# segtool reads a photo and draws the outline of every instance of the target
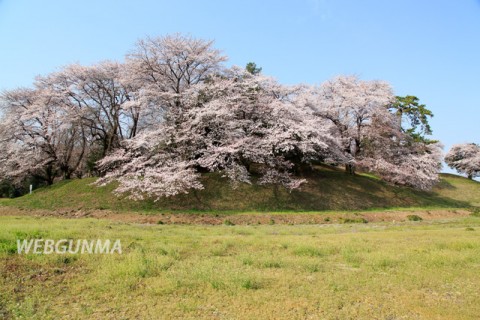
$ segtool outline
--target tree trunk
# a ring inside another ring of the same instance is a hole
[[[71,173],[69,169],[65,169],[67,170],[64,170],[63,177],[64,180],[70,180],[71,178]]]
[[[345,171],[346,173],[351,175],[355,175],[355,165],[353,164],[346,164],[345,167]]]
[[[51,165],[48,165],[45,171],[46,172],[46,176],[45,180],[48,186],[53,185],[55,177],[54,171]]]
[[[468,175],[468,179],[473,180],[473,176],[474,175],[470,174]]]

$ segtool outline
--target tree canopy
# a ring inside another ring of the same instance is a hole
[[[1,97],[3,110],[0,126],[0,175],[17,184],[34,177],[50,184],[58,179],[100,174],[99,185],[119,181],[116,192],[125,193],[136,200],[145,197],[159,198],[203,188],[200,177],[203,172],[218,171],[228,177],[233,187],[241,183],[277,184],[293,190],[305,183],[300,169],[319,163],[345,166],[352,175],[357,169],[374,172],[387,182],[423,189],[430,189],[437,181],[441,160],[441,145],[417,138],[432,133],[427,119],[433,114],[413,96],[395,97],[391,86],[383,81],[367,81],[351,76],[340,76],[316,86],[304,85],[284,85],[261,73],[261,69],[251,62],[244,68],[225,66],[226,57],[213,47],[213,42],[176,34],[167,36],[140,40],[123,62],[104,62],[88,66],[73,64],[47,75],[38,77],[30,89],[21,88],[5,91]],[[407,127],[399,125],[399,121],[407,123]]]
[[[456,170],[462,174],[466,174],[469,179],[480,176],[480,145],[473,143],[468,143],[464,144],[457,144],[453,146],[449,151],[445,157],[445,161],[451,168]]]
[[[434,116],[431,110],[427,109],[426,104],[421,104],[416,96],[409,95],[405,96],[396,96],[394,102],[388,108],[393,111],[398,118],[399,124],[403,131],[412,136],[415,140],[427,142],[430,141],[424,137],[432,134],[432,130],[429,123],[429,118]]]

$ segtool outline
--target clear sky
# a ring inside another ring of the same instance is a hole
[[[36,75],[50,72],[61,66],[75,62],[89,64],[103,60],[121,60],[139,38],[178,32],[202,38],[215,40],[217,47],[230,57],[228,64],[244,65],[252,60],[262,67],[264,73],[276,77],[281,83],[320,83],[338,74],[354,74],[364,79],[379,79],[389,81],[398,95],[414,94],[435,113],[432,123],[434,138],[442,141],[447,149],[454,143],[480,141],[480,0],[356,0],[228,1],[92,0],[0,0],[0,90],[30,85]]]

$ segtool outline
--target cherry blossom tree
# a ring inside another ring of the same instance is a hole
[[[152,38],[148,38],[138,41],[136,47],[127,57],[127,62],[135,72],[131,73],[132,77],[141,82],[142,86],[154,85],[156,90],[160,92],[172,92],[178,94],[192,85],[205,81],[211,75],[219,72],[221,68],[220,64],[228,58],[221,55],[219,50],[213,48],[213,41],[209,41],[197,39],[179,34],[175,34],[162,37]]]
[[[220,65],[226,58],[220,55],[219,51],[212,48],[212,42],[179,35],[158,38],[150,38],[139,41],[137,48],[127,57],[127,66],[116,62],[104,62],[90,66],[84,66],[76,64],[67,66],[58,71],[37,79],[34,84],[35,90],[29,92],[34,99],[14,95],[13,91],[6,94],[4,99],[10,110],[3,120],[8,125],[16,120],[14,106],[22,105],[23,109],[31,111],[52,108],[59,109],[51,111],[49,116],[55,116],[62,119],[64,128],[69,127],[70,139],[63,144],[70,151],[61,153],[66,157],[64,162],[51,151],[47,157],[41,161],[38,157],[48,155],[37,151],[43,142],[38,139],[40,128],[36,134],[36,140],[26,142],[16,135],[3,139],[10,142],[10,157],[13,167],[21,165],[15,159],[19,159],[18,155],[30,151],[34,156],[27,157],[32,163],[22,162],[24,170],[5,170],[19,174],[36,171],[40,168],[47,170],[42,175],[50,184],[61,170],[65,178],[69,178],[74,171],[85,165],[85,157],[89,161],[102,158],[119,147],[123,140],[133,138],[144,129],[150,126],[156,127],[162,120],[164,106],[178,106],[178,100],[175,96],[183,90],[203,81],[211,75],[220,71]],[[32,116],[28,121],[37,123],[27,129],[38,128],[50,123],[39,117]],[[73,157],[79,160],[72,170],[67,164]],[[58,137],[53,143],[56,147],[60,146],[58,141],[67,139],[64,134],[62,140]],[[14,132],[21,132],[22,124],[17,121],[18,127]],[[80,144],[74,142],[77,136],[81,136]],[[53,135],[49,132],[48,137],[43,137],[46,142]],[[58,128],[49,128],[50,131],[58,133]],[[57,150],[52,146],[45,150]],[[24,134],[27,138],[32,135]]]
[[[109,61],[90,66],[84,66],[76,64],[67,66],[60,70],[45,77],[38,77],[37,86],[45,89],[62,98],[62,102],[71,110],[71,114],[80,121],[81,125],[88,134],[91,142],[96,144],[101,149],[101,156],[105,156],[109,152],[116,148],[123,139],[132,138],[139,132],[140,107],[134,95],[130,93],[131,88],[120,80],[125,69],[122,64]]]
[[[48,184],[52,184],[55,178],[60,175],[67,179],[78,170],[83,160],[87,142],[82,126],[72,120],[69,110],[65,108],[61,101],[61,97],[50,91],[42,88],[34,89],[18,89],[4,92],[2,96],[4,114],[0,130],[0,140],[2,151],[2,172],[4,176],[20,181],[26,177],[31,176],[44,181]]]
[[[414,97],[408,96],[403,100],[395,97],[389,84],[381,81],[363,81],[353,76],[341,76],[314,87],[303,85],[286,86],[261,73],[254,63],[248,63],[246,70],[236,67],[226,69],[223,65],[227,58],[213,47],[213,42],[177,34],[140,40],[123,63],[107,61],[88,66],[73,64],[45,76],[38,77],[31,88],[6,91],[1,98],[3,105],[0,127],[0,174],[10,179],[21,180],[28,176],[40,177],[50,184],[59,177],[83,176],[93,164],[102,176],[96,183],[102,185],[118,180],[117,193],[126,193],[133,199],[170,196],[202,188],[201,175],[206,172],[221,172],[234,187],[240,183],[282,185],[291,190],[299,187],[306,182],[302,175],[304,169],[318,162],[345,166],[348,173],[354,174],[357,169],[373,172],[388,182],[423,189],[430,189],[437,180],[441,157],[441,146],[425,139],[417,139],[415,135],[419,129],[423,135],[431,132],[426,118],[432,114]],[[404,116],[408,118],[412,130],[402,128],[400,121]],[[473,161],[455,158],[456,163]]]
[[[97,183],[104,184],[117,179],[121,183],[116,192],[129,192],[133,198],[138,198],[145,194],[159,197],[188,191],[188,188],[202,188],[198,181],[199,173],[206,171],[221,171],[235,185],[239,183],[281,184],[290,189],[298,188],[306,180],[293,176],[293,169],[298,162],[308,163],[314,159],[328,159],[340,156],[331,152],[338,143],[337,139],[331,136],[332,125],[326,122],[324,127],[319,127],[318,122],[310,121],[313,117],[301,95],[302,88],[282,86],[270,78],[252,74],[234,67],[221,76],[212,76],[210,81],[193,86],[179,97],[180,109],[171,109],[165,120],[158,129],[137,138],[125,145],[125,149],[119,150],[101,161],[99,165],[107,174]],[[260,177],[253,182],[251,165],[259,167]],[[172,172],[172,163],[180,165]],[[183,185],[171,181],[185,181]],[[149,179],[152,174],[158,179]]]
[[[467,175],[469,179],[480,176],[480,145],[473,143],[468,143],[464,144],[457,144],[453,146],[449,151],[445,157],[445,161],[449,167],[458,171],[459,173]]]
[[[394,127],[395,120],[390,112],[384,107],[392,101],[394,96],[391,88],[387,83],[379,81],[362,81],[355,77],[351,76],[342,76],[323,83],[320,87],[314,88],[312,94],[311,107],[320,120],[328,119],[335,125],[337,133],[341,140],[343,151],[347,160],[345,164],[347,173],[355,174],[356,159],[361,156],[367,140],[374,140],[379,130],[372,130],[372,128],[385,128],[389,129]]]
[[[387,83],[379,81],[362,81],[355,77],[346,77],[342,76],[326,82],[319,87],[312,89],[311,108],[320,119],[329,119],[336,127],[336,134],[340,137],[345,158],[346,172],[353,174],[357,167],[377,174],[386,181],[397,184],[410,186],[421,189],[430,189],[437,181],[439,172],[441,168],[441,145],[414,140],[412,136],[398,125],[398,116],[388,110],[395,98],[392,89]]]
[[[437,180],[440,168],[441,150],[439,145],[418,143],[398,127],[396,116],[389,112],[387,107],[393,96],[389,85],[379,82],[365,82],[349,77],[339,78],[313,89],[303,86],[282,86],[270,78],[233,68],[218,76],[212,76],[209,81],[192,86],[177,97],[182,108],[171,108],[159,128],[129,143],[126,147],[101,161],[100,166],[107,174],[99,183],[103,184],[116,180],[120,181],[118,192],[130,192],[135,199],[145,194],[159,196],[188,192],[188,188],[200,188],[199,173],[206,171],[220,171],[235,184],[240,182],[253,183],[251,165],[260,166],[260,177],[254,182],[280,184],[290,189],[297,188],[306,181],[294,175],[297,165],[314,161],[333,163],[344,163],[348,166],[359,165],[362,169],[372,171],[389,182],[428,190]],[[179,182],[174,172],[169,171],[169,158],[182,165],[177,170],[179,176],[188,177],[185,184],[171,183],[172,189],[168,189],[165,176]],[[152,173],[158,180],[144,178]]]
[[[384,148],[379,156],[364,157],[359,163],[362,168],[376,174],[385,181],[399,185],[403,185],[422,190],[430,190],[438,181],[438,175],[441,169],[442,150],[443,146],[438,143],[425,144],[423,143],[415,142],[407,146],[402,143],[392,143],[388,145],[384,145]]]
[[[213,41],[202,40],[179,34],[148,38],[139,40],[134,48],[126,57],[126,71],[123,75],[123,82],[135,89],[134,93],[142,108],[145,126],[155,126],[157,122],[162,121],[165,110],[181,107],[179,95],[194,85],[206,81],[210,76],[221,73],[223,69],[222,64],[228,58],[221,54],[219,50],[213,48]]]

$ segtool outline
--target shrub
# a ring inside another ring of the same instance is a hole
[[[235,224],[231,221],[227,219],[225,220],[224,221],[224,225],[230,226],[234,226]]]
[[[423,219],[423,218],[417,215],[408,215],[407,218],[409,221],[422,221]]]
[[[345,224],[350,223],[369,223],[367,222],[369,221],[362,217],[358,218],[340,218],[340,222]]]
[[[261,288],[261,286],[259,282],[251,279],[246,279],[248,280],[244,280],[241,285],[244,288],[250,290],[256,290]]]
[[[281,263],[274,261],[266,261],[262,264],[264,268],[280,268],[282,267]]]

